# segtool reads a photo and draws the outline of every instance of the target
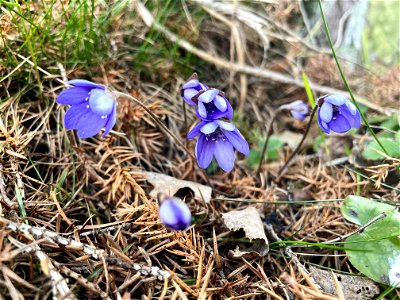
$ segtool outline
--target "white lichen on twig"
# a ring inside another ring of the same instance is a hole
[[[45,229],[28,225],[11,222],[5,219],[0,219],[0,222],[6,224],[6,228],[12,231],[30,235],[36,240],[43,239],[56,244],[61,248],[71,251],[82,251],[86,254],[97,260],[103,259],[108,263],[126,269],[138,272],[144,276],[151,276],[161,281],[169,278],[170,276],[169,272],[163,270],[158,267],[152,266],[146,266],[135,263],[128,263],[121,260],[119,258],[108,255],[104,250],[96,248],[87,244],[76,241],[72,239],[60,236],[58,233]]]

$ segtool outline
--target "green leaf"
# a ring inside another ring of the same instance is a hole
[[[267,148],[266,153],[267,160],[278,160],[279,157],[279,153],[281,150],[284,142],[279,139],[272,136],[271,136],[270,140],[269,140]]]
[[[384,147],[387,151],[390,157],[400,157],[400,143],[396,135],[396,140],[392,138],[384,137],[380,138],[380,141]],[[376,141],[373,141],[367,145],[362,153],[362,156],[366,159],[372,160],[376,160],[383,159],[384,157],[381,153],[383,152],[382,151],[380,147]]]
[[[254,149],[250,149],[250,151],[249,155],[248,155],[246,160],[248,165],[252,167],[257,166],[259,163],[261,159],[261,155],[259,150]]]
[[[399,114],[397,113],[395,113],[385,119],[381,124],[380,126],[386,129],[391,130],[395,130],[399,129],[400,124],[399,123]]]
[[[375,281],[392,286],[400,285],[400,215],[395,206],[356,196],[348,196],[341,208],[342,214],[346,219],[359,225],[364,225],[382,213],[386,213],[386,216],[367,227],[362,231],[347,238],[345,242],[346,253],[351,263],[362,273]]]
[[[271,136],[268,142],[268,145],[265,153],[267,161],[268,160],[273,161],[278,160],[279,156],[279,152],[280,152],[284,143],[283,141],[278,138]],[[265,141],[260,141],[258,148],[254,149],[251,149],[249,154],[247,158],[247,161],[248,165],[253,167],[258,165],[261,159],[261,150],[263,147],[263,142]]]
[[[345,219],[358,225],[363,225],[370,221],[370,220],[378,215],[383,212],[391,212],[396,211],[396,207],[389,204],[384,203],[375,201],[370,199],[358,196],[352,195],[348,195],[341,207],[341,213]]]

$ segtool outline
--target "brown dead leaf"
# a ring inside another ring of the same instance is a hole
[[[211,195],[212,191],[211,187],[203,185],[190,181],[183,180],[177,179],[173,177],[162,174],[151,172],[144,172],[144,175],[147,181],[154,186],[154,189],[150,192],[150,196],[156,198],[159,193],[163,194],[167,194],[173,197],[180,189],[188,188],[192,190],[196,199],[200,200],[204,200],[205,203],[209,203],[211,200]]]
[[[255,240],[253,246],[249,248],[241,250],[238,248],[230,252],[231,256],[235,258],[239,258],[243,257],[247,259],[256,257],[265,256],[269,250],[267,237],[266,237],[263,224],[259,213],[255,207],[247,207],[246,209],[238,211],[231,211],[223,214],[223,219],[226,226],[231,230],[236,231],[242,229],[244,230],[245,236],[251,240]]]
[[[320,269],[310,265],[311,276],[316,283],[319,284],[324,292],[334,295],[338,296],[338,293],[333,276],[335,276],[336,280],[339,284],[345,299],[361,300],[370,299],[374,299],[375,295],[379,294],[379,287],[371,280],[367,278],[358,276],[346,275],[336,273]]]

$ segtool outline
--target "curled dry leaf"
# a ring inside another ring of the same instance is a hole
[[[266,237],[262,220],[259,213],[255,207],[249,207],[245,209],[238,211],[231,211],[227,213],[223,214],[223,218],[224,222],[228,229],[235,231],[242,229],[245,233],[245,236],[251,240],[254,240],[254,243],[252,247],[242,250],[237,248],[230,252],[231,256],[235,258],[239,258],[243,257],[247,259],[252,258],[259,256],[265,256],[269,250],[267,237]]]
[[[205,203],[209,203],[211,200],[211,195],[212,191],[211,187],[203,185],[190,181],[183,180],[177,179],[173,177],[153,172],[144,172],[145,177],[148,182],[153,185],[154,189],[150,192],[150,196],[156,198],[159,193],[163,194],[167,194],[171,196],[175,196],[178,191],[182,189],[188,188],[193,191],[195,199],[204,200]]]
[[[311,266],[310,265],[311,278],[318,284],[319,284],[324,292],[334,295],[339,296],[338,289],[335,284],[335,281],[339,283],[341,291],[345,299],[352,299],[356,300],[361,299],[373,299],[375,295],[380,294],[379,286],[369,279],[364,277],[340,274],[324,270]],[[332,277],[335,276],[336,280]]]

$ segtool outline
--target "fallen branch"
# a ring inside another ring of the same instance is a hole
[[[134,2],[136,10],[144,22],[148,27],[152,27],[163,34],[168,39],[173,43],[177,44],[181,47],[202,59],[219,67],[227,69],[231,71],[252,75],[287,84],[292,84],[304,88],[305,86],[303,80],[294,78],[288,75],[269,70],[228,61],[213,54],[210,54],[200,49],[195,47],[187,41],[181,38],[156,21],[147,8],[138,0]],[[345,91],[317,84],[310,82],[309,85],[315,91],[325,94],[338,94],[348,96],[348,93]],[[357,101],[362,104],[370,108],[387,115],[391,115],[395,110],[382,107],[357,96]]]
[[[103,260],[113,265],[126,269],[138,272],[142,275],[154,277],[160,281],[170,278],[170,273],[154,266],[145,266],[135,263],[128,263],[120,260],[119,258],[108,255],[105,250],[97,248],[87,244],[79,242],[73,239],[67,238],[62,236],[58,233],[38,227],[22,224],[15,223],[3,218],[0,218],[0,223],[3,223],[7,229],[17,233],[21,233],[32,237],[36,240],[40,239],[44,239],[53,243],[66,250],[73,251],[81,251],[97,260]]]

